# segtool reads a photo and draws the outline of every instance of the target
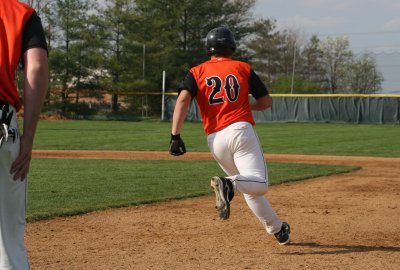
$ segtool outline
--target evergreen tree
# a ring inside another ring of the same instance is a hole
[[[322,56],[322,52],[320,49],[320,42],[319,38],[315,35],[313,35],[307,44],[302,52],[302,58],[304,59],[304,63],[303,76],[305,80],[319,84],[323,82],[321,61]]]
[[[175,89],[188,68],[198,64],[208,58],[205,49],[205,37],[210,30],[216,27],[224,25],[230,28],[234,33],[239,46],[242,44],[242,39],[250,33],[252,20],[250,14],[251,8],[254,6],[255,0],[218,0],[209,2],[205,5],[199,5],[198,1],[192,0],[137,0],[135,9],[140,27],[140,30],[132,29],[134,24],[131,24],[132,31],[136,31],[148,48],[147,60],[147,65],[152,72],[148,77],[161,84],[161,78],[163,69],[167,71],[167,88],[171,88]],[[237,54],[239,58],[244,56],[244,50],[239,47]]]
[[[280,34],[276,28],[275,21],[269,20],[259,20],[254,23],[253,29],[254,30],[249,40],[246,45],[250,53],[251,62],[253,67],[259,74],[262,79],[267,83],[272,83],[275,78],[281,73],[280,63],[280,56],[279,52],[280,46]]]
[[[129,82],[130,75],[132,71],[130,69],[135,64],[126,62],[131,59],[130,52],[127,47],[130,42],[127,38],[128,34],[127,26],[131,21],[133,14],[134,1],[130,0],[113,0],[111,1],[107,1],[105,7],[100,7],[98,11],[98,20],[94,21],[96,31],[102,41],[100,51],[104,54],[103,67],[108,75],[104,78],[103,83],[106,89],[112,92],[112,108],[114,112],[118,112],[118,93],[126,89]]]
[[[54,11],[51,15],[57,18],[51,17],[52,22],[54,19],[55,23],[51,32],[54,42],[51,48],[49,65],[51,70],[50,77],[53,87],[59,89],[61,96],[61,109],[62,113],[66,113],[68,109],[69,95],[76,86],[77,81],[77,77],[82,75],[76,73],[83,71],[79,68],[81,59],[75,47],[83,41],[82,33],[85,33],[85,27],[87,24],[87,15],[88,5],[87,1],[81,0],[57,0],[54,4]]]

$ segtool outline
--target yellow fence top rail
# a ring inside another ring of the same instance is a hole
[[[370,98],[379,97],[383,97],[400,98],[400,94],[270,94],[270,96],[275,97],[372,97]],[[118,91],[114,92],[108,92],[112,94],[125,95],[160,95],[163,93],[161,92],[145,92]],[[169,95],[176,96],[178,92],[165,92],[165,95]]]
[[[400,94],[271,94],[271,96],[275,96],[292,97],[389,97],[400,98]]]

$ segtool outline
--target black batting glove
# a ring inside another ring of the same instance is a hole
[[[184,143],[180,136],[180,134],[173,135],[171,134],[170,146],[169,153],[174,156],[177,156],[185,154],[186,152],[185,144]]]

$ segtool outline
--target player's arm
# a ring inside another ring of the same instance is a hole
[[[191,100],[196,96],[197,90],[197,84],[193,74],[189,71],[184,79],[180,84],[179,89],[179,93],[174,110],[171,134],[170,148],[169,150],[170,154],[176,156],[185,154],[186,152],[185,144],[181,138],[180,134],[182,130],[183,124],[186,118]]]
[[[169,154],[176,156],[182,155],[186,153],[186,148],[184,143],[180,135],[184,121],[186,117],[191,99],[191,95],[187,89],[182,89],[179,94],[176,103],[173,115],[173,120],[172,125],[170,145]]]
[[[250,104],[251,110],[261,111],[270,108],[272,105],[272,99],[269,95],[269,93],[266,86],[265,85],[258,76],[252,69],[251,71],[249,81],[250,93],[252,94],[255,99],[255,101]]]
[[[24,56],[25,62],[24,101],[24,114],[23,135],[21,136],[20,147],[20,151],[19,155],[12,165],[11,170],[11,174],[14,174],[14,180],[21,179],[22,182],[26,177],[29,171],[29,167],[31,159],[34,136],[47,89],[48,77],[47,52],[45,50],[38,48],[28,49]]]
[[[272,105],[272,99],[268,94],[266,95],[261,97],[257,99],[253,102],[250,104],[251,108],[251,110],[260,111],[265,110],[271,107]]]
[[[190,103],[192,98],[191,95],[187,89],[182,89],[177,99],[173,115],[173,120],[171,134],[174,135],[180,134],[181,132],[184,121],[186,118]]]
[[[48,60],[47,47],[41,23],[39,17],[34,13],[25,26],[23,34],[23,43],[24,83],[24,92],[23,96],[24,104],[24,116],[23,133],[20,142],[20,152],[18,157],[13,163],[11,167],[10,173],[14,175],[14,180],[24,180],[28,173],[32,154],[33,142],[39,117],[48,87]]]

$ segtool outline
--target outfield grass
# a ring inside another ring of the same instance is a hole
[[[30,221],[57,216],[72,215],[102,209],[199,196],[211,193],[209,182],[210,176],[223,174],[215,161],[204,161],[104,160],[36,159],[33,159],[29,178],[28,205],[27,215]],[[337,155],[373,156],[400,157],[400,127],[388,125],[315,124],[286,123],[282,124],[256,124],[256,129],[265,152],[270,153]],[[129,150],[168,151],[171,123],[156,121],[128,122],[107,121],[40,121],[34,147],[38,149],[112,150]],[[352,171],[358,168],[346,166],[269,163],[270,184],[275,184]],[[182,134],[188,151],[207,151],[206,138],[201,123],[186,122]]]
[[[272,153],[336,155],[400,157],[400,125],[367,125],[345,124],[295,123],[271,123],[269,124],[257,124],[256,129],[265,153]],[[152,121],[130,122],[112,121],[40,121],[35,142],[34,149],[50,149],[127,150],[167,151],[169,142],[171,122]],[[205,134],[201,123],[186,122],[182,134],[188,151],[208,151]]]
[[[212,175],[224,175],[215,161],[183,161],[125,160],[84,160],[62,159],[33,159],[29,180],[27,219],[33,221],[58,216],[73,215],[113,207],[118,207],[199,196],[212,193],[209,183]],[[326,175],[348,172],[358,169],[357,167],[325,165],[301,164],[269,163],[269,176],[271,185],[289,181],[301,180]]]

